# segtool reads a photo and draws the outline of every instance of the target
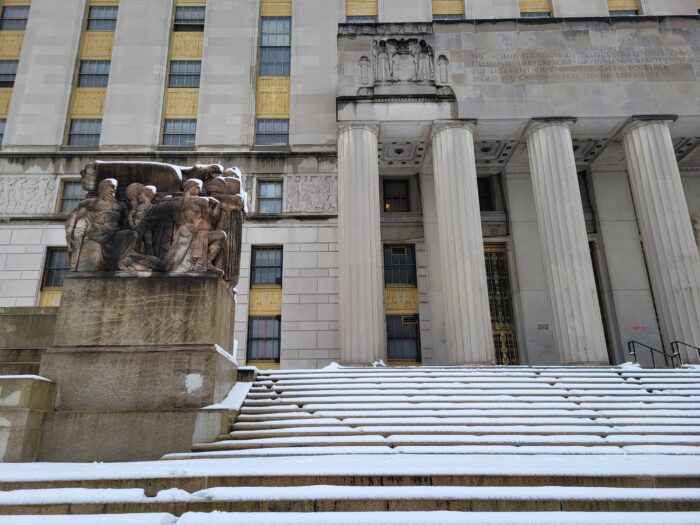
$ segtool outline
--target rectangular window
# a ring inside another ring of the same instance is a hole
[[[6,124],[6,119],[0,119],[0,144],[1,146],[4,137],[4,133]]]
[[[349,24],[376,24],[378,21],[378,17],[375,15],[368,15],[364,16],[347,16],[346,21]]]
[[[88,16],[87,31],[114,31],[116,27],[118,10],[118,6],[91,6],[89,9]]]
[[[196,119],[166,119],[164,124],[163,145],[167,146],[182,147],[189,147],[194,146],[196,135]]]
[[[15,81],[18,65],[18,60],[0,60],[0,87],[12,87]]]
[[[260,52],[259,63],[260,67],[259,76],[265,77],[274,76],[290,76],[291,46],[291,17],[261,17],[261,23]]]
[[[464,15],[462,14],[434,14],[433,17],[433,21],[455,21],[464,20]]]
[[[410,211],[410,185],[408,180],[402,179],[391,179],[385,178],[383,181],[384,207],[384,211],[388,213],[404,213]]]
[[[282,285],[283,253],[282,247],[253,247],[252,253],[251,274],[252,272],[251,284],[256,285]]]
[[[387,328],[387,351],[389,360],[420,361],[420,345],[419,324],[418,315],[402,316],[392,316],[386,316]]]
[[[25,30],[29,14],[30,6],[9,6],[2,8],[2,14],[0,20],[0,30],[5,31],[21,31]]]
[[[78,204],[85,198],[86,193],[79,181],[64,181],[62,187],[59,208],[59,213],[64,214],[70,213],[72,211],[77,208]]]
[[[82,60],[80,64],[78,84],[79,87],[107,87],[110,68],[110,60]]]
[[[249,317],[248,335],[247,361],[274,361],[278,362],[280,357],[280,345],[281,319],[278,315],[273,317]]]
[[[278,214],[282,213],[283,207],[283,185],[282,181],[259,181],[258,186],[258,213],[263,214]]]
[[[99,146],[102,120],[100,119],[74,119],[71,121],[68,144],[72,146],[76,146],[95,147]]]
[[[274,145],[289,144],[289,119],[257,119],[256,124],[256,145]]]
[[[551,0],[519,0],[520,10],[520,16],[523,18],[547,18],[551,17],[552,9]]]
[[[384,245],[384,280],[385,284],[407,284],[414,285],[417,283],[416,270],[415,247],[412,245]]]
[[[63,286],[64,279],[70,268],[69,260],[66,248],[48,248],[47,256],[44,271],[42,286],[42,290],[48,288],[57,288]]]
[[[489,177],[477,179],[479,203],[480,205],[480,211],[484,212],[487,211],[495,211],[493,185],[493,180]]]
[[[170,62],[169,81],[169,87],[199,87],[200,83],[201,69],[201,61],[195,60],[173,60]]]
[[[205,14],[205,6],[177,6],[175,12],[174,31],[185,32],[204,32]]]

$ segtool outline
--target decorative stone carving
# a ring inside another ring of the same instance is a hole
[[[236,169],[224,171],[221,165],[198,165],[188,168],[156,163],[124,162],[96,162],[88,165],[82,172],[82,185],[88,192],[87,197],[69,216],[65,224],[72,271],[163,271],[180,274],[217,272],[235,286],[239,276],[242,226],[246,211],[240,170]]]
[[[0,215],[29,215],[54,213],[57,182],[56,177],[50,176],[33,175],[23,176],[8,176],[0,176]]]
[[[296,175],[287,177],[284,184],[285,192],[286,211],[292,213],[333,213],[337,211],[337,177],[331,175],[327,176],[321,175]]]

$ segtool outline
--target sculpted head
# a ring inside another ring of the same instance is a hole
[[[145,203],[149,203],[153,201],[157,192],[157,187],[149,185],[144,187],[144,188],[140,195],[141,202]]]
[[[116,201],[116,192],[118,185],[117,180],[112,178],[108,178],[101,181],[98,186],[98,193],[99,197],[103,200],[110,201]]]
[[[183,184],[184,193],[195,196],[200,195],[203,186],[203,182],[198,179],[189,179]]]

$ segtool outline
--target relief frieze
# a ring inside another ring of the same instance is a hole
[[[57,179],[52,176],[29,175],[17,176],[8,175],[0,177],[0,215],[30,215],[54,213],[56,196]]]

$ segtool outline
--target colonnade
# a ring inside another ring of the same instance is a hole
[[[534,121],[526,136],[537,219],[548,295],[552,309],[555,344],[562,364],[607,364],[608,360],[603,326],[579,189],[570,120],[553,118]],[[662,333],[666,344],[676,340],[700,346],[700,258],[695,242],[667,120],[636,119],[622,133],[630,181]],[[475,122],[459,121],[435,121],[431,136],[444,301],[447,362],[452,365],[489,363],[495,361],[486,277],[473,136]],[[378,173],[378,125],[352,122],[340,125],[338,145],[339,201],[339,267],[340,357],[343,364],[365,364],[385,357],[385,343]],[[687,353],[686,361],[697,357]]]

